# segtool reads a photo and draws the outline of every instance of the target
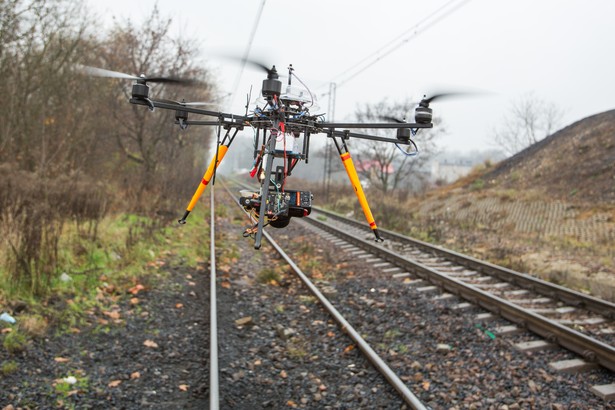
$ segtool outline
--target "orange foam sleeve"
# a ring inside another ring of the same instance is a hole
[[[210,181],[213,175],[215,170],[219,165],[222,160],[226,154],[228,150],[228,146],[222,145],[218,147],[217,158],[217,162],[215,155],[210,163],[202,179],[187,208],[187,211],[192,211],[206,187]]]
[[[372,230],[377,229],[376,224],[370,209],[353,162],[350,153],[345,153],[340,156],[358,199],[364,213],[366,219]]]

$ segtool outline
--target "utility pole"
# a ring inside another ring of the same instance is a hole
[[[333,151],[332,142],[328,137],[326,141],[325,154],[324,168],[323,177],[323,189],[326,203],[329,199],[329,189],[331,180],[332,168],[332,158],[334,154]],[[328,105],[329,121],[334,123],[335,113],[336,87],[336,83],[332,82],[329,86]]]

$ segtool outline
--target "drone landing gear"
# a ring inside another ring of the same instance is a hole
[[[381,242],[384,240],[380,235],[376,223],[372,214],[361,184],[355,167],[349,152],[348,153],[347,145],[343,139],[341,147],[336,138],[332,137],[338,150],[339,154],[351,183],[354,189],[367,221],[375,236],[377,242]]]
[[[193,209],[212,178],[215,174],[217,168],[226,154],[230,146],[239,130],[237,129],[231,137],[230,134],[230,129],[226,134],[223,140],[218,139],[218,143],[215,155],[208,167],[199,185],[187,207],[187,208],[182,218],[178,220],[178,224],[185,224],[188,216]]]

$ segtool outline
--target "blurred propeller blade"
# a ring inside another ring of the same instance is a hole
[[[188,85],[195,83],[195,80],[176,78],[178,77],[153,77],[149,78],[147,77],[145,78],[146,82],[168,83],[173,83],[177,84]]]
[[[426,98],[422,99],[428,103],[429,103],[436,100],[446,99],[448,98],[462,96],[470,95],[470,93],[462,92],[442,92],[444,93],[440,93],[432,95],[431,97]]]
[[[164,99],[155,99],[156,102],[160,102],[170,104],[184,105],[182,103],[174,100]]]
[[[425,96],[420,102],[428,104],[436,100],[441,100],[459,97],[469,97],[485,95],[492,94],[486,91],[466,91],[457,91],[437,92],[429,97]]]
[[[100,77],[117,78],[137,80],[141,78],[139,77],[123,73],[107,70],[105,69],[78,64],[74,67],[81,73],[86,75]]]
[[[284,78],[288,77],[284,75],[280,75],[274,65],[269,65],[265,64],[262,60],[253,58],[246,58],[228,53],[217,53],[220,57],[237,62],[243,65],[249,65],[256,68],[261,70],[267,73],[268,77],[275,78],[275,74],[280,78]]]
[[[115,78],[137,80],[143,80],[147,82],[166,83],[172,83],[185,85],[194,84],[195,80],[186,79],[182,79],[174,77],[140,77],[136,76],[95,67],[82,65],[79,64],[75,66],[78,71],[86,75],[98,77]]]
[[[264,64],[263,62],[252,59],[240,59],[241,62],[246,63],[265,71],[268,75],[272,70],[272,68]],[[271,66],[274,67],[276,66]]]

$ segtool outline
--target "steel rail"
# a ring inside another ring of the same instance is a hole
[[[215,238],[215,222],[214,189],[211,189],[211,202],[210,237],[210,370],[209,375],[210,379],[209,398],[210,410],[219,410],[219,386],[218,353],[217,318],[216,278]]]
[[[611,319],[615,319],[615,304],[577,291],[533,277],[529,275],[496,265],[438,246],[434,245],[394,232],[379,228],[382,237],[412,245],[424,251],[435,254],[458,264],[485,274],[491,275],[509,283],[528,289],[578,308],[582,308]],[[314,211],[360,228],[365,228],[365,223],[350,219],[329,211],[314,207]]]
[[[331,233],[389,262],[416,274],[420,277],[445,290],[484,308],[526,328],[550,341],[578,354],[588,360],[596,363],[610,370],[615,372],[615,347],[594,339],[579,332],[515,305],[503,299],[451,277],[443,274],[425,265],[407,258],[375,244],[371,241],[364,240],[330,225],[315,218],[305,218],[311,223],[326,231]]]
[[[378,355],[352,326],[326,298],[276,242],[268,232],[263,231],[263,235],[273,247],[285,260],[313,295],[315,296],[341,327],[358,346],[365,356],[372,364],[398,392],[406,403],[414,409],[419,410],[428,409],[408,388],[404,383],[382,359]],[[240,206],[236,197],[230,191],[226,184],[223,184],[230,197]]]

